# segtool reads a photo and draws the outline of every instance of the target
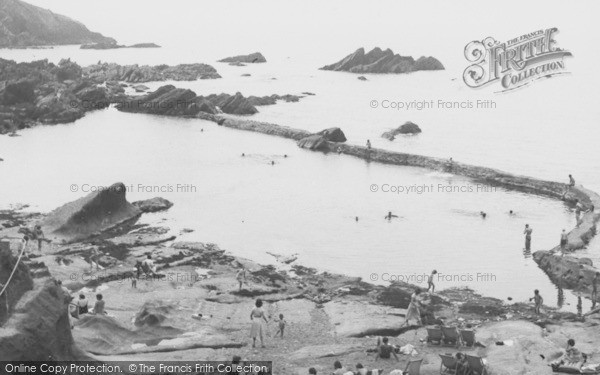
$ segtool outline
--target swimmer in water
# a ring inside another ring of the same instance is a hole
[[[487,215],[485,212],[481,211],[480,212],[481,217],[485,219]]]
[[[397,215],[393,215],[391,211],[389,211],[387,215],[386,214],[385,219],[390,220],[393,218],[397,218],[398,217]]]
[[[358,216],[356,216],[355,219],[356,222],[360,221],[359,220]]]
[[[244,157],[245,157],[245,153],[242,153],[241,156]]]
[[[271,165],[275,165],[275,162],[273,161],[271,161]]]
[[[287,158],[289,156],[286,154],[284,154],[284,158]]]

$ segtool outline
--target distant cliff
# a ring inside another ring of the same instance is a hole
[[[401,56],[388,49],[384,51],[377,47],[366,54],[364,48],[360,48],[353,53],[336,63],[322,67],[321,70],[346,71],[356,73],[405,73],[422,70],[443,70],[444,67],[440,61],[433,57],[425,57],[423,56],[416,60],[410,56]]]
[[[0,47],[20,47],[44,45],[57,45],[99,43],[117,43],[114,39],[105,37],[99,33],[91,32],[81,23],[62,15],[56,14],[48,10],[17,0],[0,0]]]

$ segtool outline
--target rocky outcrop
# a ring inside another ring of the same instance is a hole
[[[153,81],[164,81],[168,80],[181,81],[191,81],[201,79],[215,79],[221,77],[213,67],[209,65],[200,63],[190,64],[180,64],[175,66],[161,65],[155,66],[141,65],[120,65],[113,63],[100,63],[83,68],[83,74],[89,79],[95,82],[101,83],[107,81],[122,81],[130,83],[141,83]]]
[[[149,213],[167,210],[174,205],[173,203],[164,198],[158,197],[140,201],[136,201],[131,204],[138,208],[141,212],[145,213]]]
[[[36,277],[32,279],[29,268],[24,262],[32,262],[23,258],[8,288],[8,302],[5,295],[0,296],[1,305],[0,310],[0,354],[3,361],[45,361],[49,359],[57,361],[80,360],[91,360],[88,356],[75,346],[71,332],[68,313],[68,296],[54,280],[50,278],[48,272],[36,272]],[[3,249],[0,254],[0,283],[6,283],[6,279],[16,262],[10,251]],[[46,268],[41,264],[32,264],[32,266]],[[6,303],[9,307],[8,315],[5,308]]]
[[[312,150],[316,150],[323,151],[329,150],[329,147],[327,139],[324,135],[314,134],[301,139],[296,144],[301,148]]]
[[[246,98],[239,92],[233,95],[223,93],[204,96],[197,96],[195,92],[188,89],[179,89],[172,85],[166,85],[147,95],[139,97],[132,97],[117,105],[117,109],[128,112],[137,112],[171,116],[190,117],[202,117],[207,114],[212,115],[222,113],[237,115],[251,115],[258,112],[256,106],[273,104],[278,100],[294,102],[301,97],[292,95],[274,95],[262,97],[253,96]]]
[[[324,129],[316,134],[324,136],[327,141],[332,142],[337,142],[342,143],[347,141],[346,137],[342,130],[338,127],[334,127],[332,128]]]
[[[259,52],[257,52],[247,55],[241,55],[230,57],[229,57],[219,60],[219,62],[236,63],[265,63],[266,61],[265,57]]]
[[[364,48],[360,48],[353,53],[336,63],[322,67],[321,70],[346,71],[356,73],[407,73],[422,70],[443,70],[444,66],[436,59],[432,57],[421,57],[415,61],[413,57],[394,54],[392,50],[388,49],[384,51],[377,47],[366,54]]]
[[[115,43],[114,39],[105,37],[98,33],[90,31],[81,23],[60,14],[56,14],[49,10],[32,5],[19,0],[0,0],[0,17],[2,21],[0,29],[0,47],[16,47],[50,45],[63,45],[89,43]]]
[[[162,47],[154,43],[141,43],[135,44],[128,46],[124,45],[120,45],[116,43],[95,43],[93,44],[85,44],[80,46],[80,49],[88,49],[103,50],[108,49],[131,48],[159,48]]]
[[[408,121],[397,128],[383,133],[382,137],[390,140],[394,140],[397,134],[417,134],[422,132],[419,126],[412,122]]]
[[[94,192],[73,202],[68,203],[51,212],[44,220],[42,224],[47,234],[54,236],[58,239],[70,242],[84,239],[116,227],[132,224],[140,217],[141,211],[126,200],[126,186],[121,183],[116,183],[104,189]]]

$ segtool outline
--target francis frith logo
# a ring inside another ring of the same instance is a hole
[[[494,83],[500,84],[501,88],[500,92],[512,90],[523,87],[537,80],[567,73],[564,58],[572,55],[569,51],[559,48],[554,38],[559,29],[549,28],[545,30],[541,29],[501,43],[490,36],[480,41],[473,41],[466,46],[464,53],[467,60],[473,64],[466,68],[463,74],[463,80],[469,87],[478,88]]]

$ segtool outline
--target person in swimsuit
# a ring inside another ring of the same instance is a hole
[[[279,314],[278,329],[276,333],[275,334],[276,337],[278,333],[279,335],[280,333],[280,337],[283,338],[285,328],[287,323],[284,319],[284,315],[283,314]]]
[[[406,323],[407,327],[411,319],[415,319],[418,323],[418,325],[422,325],[419,306],[419,296],[421,292],[420,289],[416,289],[414,293],[411,296],[411,300],[407,310],[405,321],[402,325],[403,327]]]
[[[539,315],[540,314],[540,310],[543,303],[543,299],[541,295],[539,294],[539,290],[535,289],[537,290],[534,290],[534,296],[528,300],[530,300],[530,301],[534,300],[535,306],[535,313]]]
[[[95,303],[92,314],[101,315],[106,314],[105,307],[105,302],[101,293],[96,295],[97,300]]]
[[[385,359],[390,359],[392,354],[394,356],[397,361],[399,361],[399,359],[397,355],[394,350],[394,347],[387,342],[389,341],[387,337],[383,337],[382,342],[382,344],[378,346],[377,351],[376,360],[380,358]]]
[[[253,340],[253,349],[256,345],[256,339],[260,338],[261,345],[264,349],[264,330],[262,322],[269,323],[262,308],[263,303],[261,299],[257,299],[255,303],[255,308],[251,311],[250,318],[252,322],[250,335]]]
[[[567,234],[565,229],[563,229],[561,234],[560,245],[562,251],[564,252],[568,243],[568,234]]]
[[[42,252],[42,243],[45,242],[51,242],[51,241],[46,239],[44,234],[42,230],[40,225],[36,225],[34,229],[34,233],[36,240],[37,238],[38,246],[38,251]]]
[[[387,215],[384,218],[388,220],[392,220],[390,219],[395,218],[399,217],[397,215],[393,215],[391,211],[389,211]]]
[[[88,309],[88,302],[84,294],[80,294],[79,297],[79,299],[76,304],[79,311],[79,315],[83,314],[87,314],[89,312]]]
[[[237,271],[236,276],[236,278],[239,284],[239,289],[237,290],[241,290],[242,288],[243,283],[246,279],[246,271],[244,267],[241,268],[241,269]]]
[[[431,289],[431,293],[434,293],[435,287],[434,280],[433,282],[434,277],[437,273],[436,269],[435,271],[434,269],[428,278],[428,287],[427,291],[428,293]]]
[[[569,187],[574,187],[575,185],[575,180],[571,174],[569,174]]]
[[[344,368],[339,360],[336,360],[334,363],[334,370],[333,375],[343,375],[347,373],[348,371],[345,367]]]
[[[531,242],[532,228],[528,225],[530,224],[526,224],[525,227],[524,231],[525,237],[525,248],[526,250],[530,250],[531,246]]]

